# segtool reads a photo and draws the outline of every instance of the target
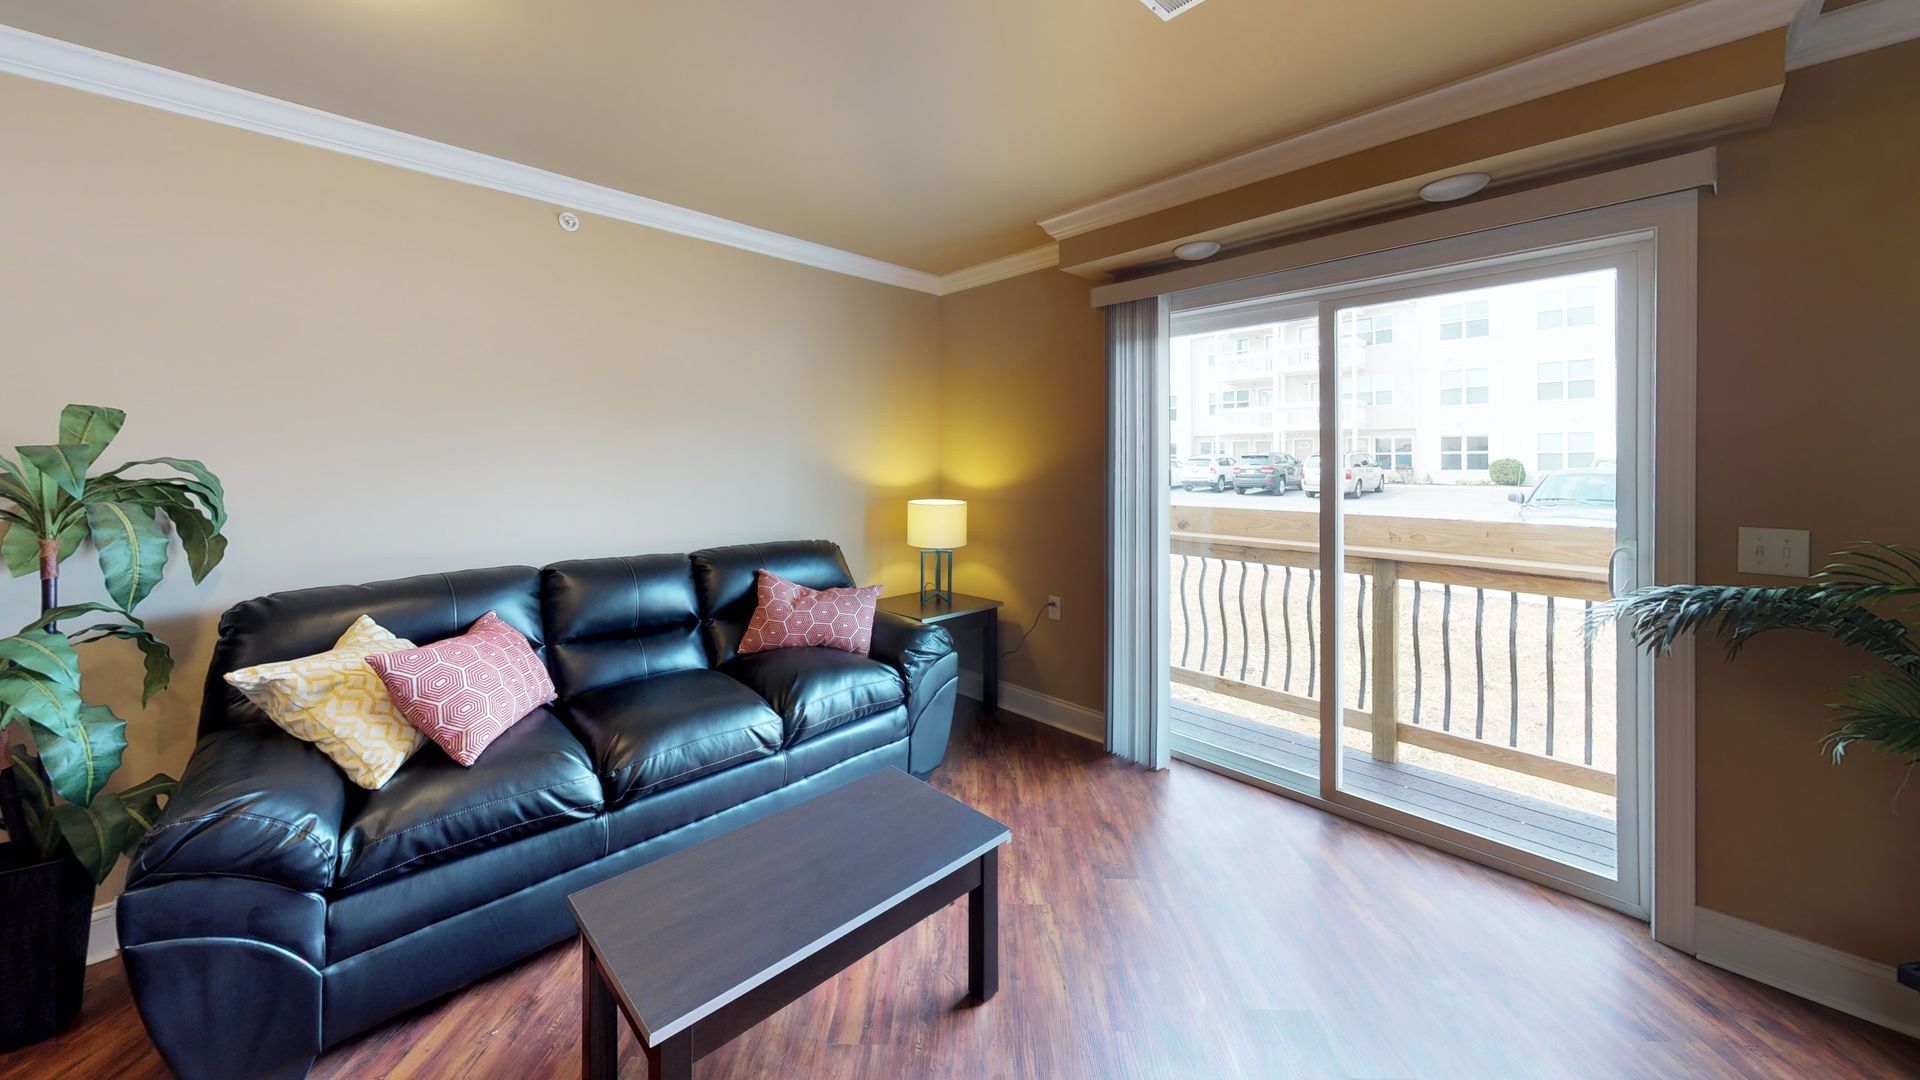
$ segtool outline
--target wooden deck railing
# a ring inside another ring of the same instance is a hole
[[[1593,791],[1613,794],[1611,668],[1580,631],[1586,610],[1606,595],[1605,567],[1613,536],[1606,529],[1352,515],[1346,521],[1346,583],[1354,653],[1344,725],[1371,733],[1372,756],[1394,762],[1404,744]],[[1305,717],[1319,715],[1320,668],[1317,510],[1236,509],[1175,506],[1171,580],[1173,681]],[[1490,707],[1489,698],[1504,698],[1504,717]]]

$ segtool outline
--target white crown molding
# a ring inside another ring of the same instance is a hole
[[[1193,201],[1626,72],[1789,25],[1803,0],[1699,0],[1690,4],[1217,162],[1127,191],[1040,221],[1041,228],[1060,240]]]
[[[419,172],[880,283],[938,295],[941,281],[934,275],[559,174],[21,30],[0,25],[0,71],[23,76]]]
[[[1700,960],[1905,1034],[1920,1037],[1920,995],[1897,982],[1894,964],[1878,963],[1706,908],[1697,908],[1694,917],[1696,954]]]
[[[1789,39],[1786,68],[1792,71],[1920,37],[1920,0],[1873,0],[1820,14],[1821,0],[1810,0],[1804,16],[1795,20]]]
[[[943,275],[939,280],[939,294],[944,296],[1059,265],[1059,248],[1057,243],[1049,243],[1038,247],[971,266]]]

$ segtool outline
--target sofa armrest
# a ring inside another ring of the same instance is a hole
[[[128,887],[212,874],[269,881],[303,892],[322,892],[332,884],[348,788],[342,772],[316,748],[264,723],[250,723],[208,734],[196,747],[177,789],[155,826],[132,854]]]
[[[945,683],[957,677],[957,662],[953,637],[943,627],[923,624],[885,611],[877,613],[871,644],[871,657],[894,668],[901,673],[906,685],[910,722],[916,722],[925,708],[944,687]]]

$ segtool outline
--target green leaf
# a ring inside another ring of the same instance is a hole
[[[9,638],[0,639],[0,663],[10,663],[46,676],[77,691],[80,677],[78,659],[65,635],[41,629],[31,629]]]
[[[140,838],[150,831],[161,815],[161,797],[165,796],[170,798],[179,785],[176,780],[163,774],[156,774],[145,781],[117,793],[133,822],[138,834],[131,837],[125,850],[130,851]]]
[[[12,576],[19,577],[36,574],[39,568],[38,537],[34,530],[15,524],[6,529],[4,537],[0,537],[0,554]],[[89,533],[85,520],[77,520],[60,533],[61,544],[58,557],[62,561],[70,557]]]
[[[62,804],[54,808],[55,818],[62,834],[78,859],[89,871],[96,884],[104,882],[122,853],[137,841],[137,828],[122,799],[118,795],[106,794],[97,799],[89,806]]]
[[[224,506],[224,490],[218,478],[198,460],[169,457],[158,457],[129,462],[103,475],[100,479],[121,479],[124,472],[145,465],[164,465],[194,477],[192,481],[176,480],[172,482],[184,484],[205,502],[208,515],[217,530],[224,528],[226,517]]]
[[[57,729],[67,727],[74,723],[82,703],[75,689],[35,671],[15,666],[0,670],[0,703],[28,721]]]
[[[15,744],[12,749],[15,766],[14,771],[35,849],[40,857],[50,857],[54,854],[59,836],[58,826],[53,813],[55,799],[37,757],[24,744]]]
[[[106,706],[87,704],[81,706],[66,725],[51,725],[35,720],[33,728],[42,763],[52,787],[67,801],[82,806],[90,805],[119,765],[126,745],[125,723]]]
[[[110,501],[154,508],[166,514],[180,540],[195,583],[199,585],[223,557],[228,541],[188,494],[182,481],[154,481],[139,484],[113,484],[110,490]]]
[[[132,625],[91,627],[88,631],[99,636],[86,639],[93,642],[107,636],[133,641],[143,655],[144,673],[142,705],[148,704],[158,692],[168,687],[174,665],[169,646],[134,619]]]
[[[168,541],[155,522],[149,508],[107,502],[88,505],[88,523],[97,551],[108,595],[122,610],[130,612],[149,595],[161,578],[168,552]]]
[[[86,445],[61,443],[52,445],[30,445],[16,447],[24,462],[30,463],[44,477],[53,481],[59,488],[75,499],[83,499],[86,486],[86,469],[92,465],[92,455],[98,451]]]
[[[88,405],[70,404],[61,413],[59,429],[59,443],[84,445],[94,448],[88,464],[96,459],[122,428],[127,414],[115,408]]]

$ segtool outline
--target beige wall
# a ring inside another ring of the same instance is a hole
[[[1914,291],[1920,284],[1920,139],[1920,41],[1794,72],[1770,130],[1722,143],[1720,192],[1701,201],[1698,568],[1705,581],[1749,581],[1734,571],[1738,525],[1810,528],[1816,552],[1864,538],[1920,545],[1920,508],[1911,477],[1920,422],[1920,355],[1914,323]],[[1733,665],[1709,653],[1699,663],[1699,898],[1702,905],[1884,962],[1920,959],[1920,783],[1901,790],[1908,768],[1873,750],[1859,750],[1838,768],[1827,764],[1816,747],[1837,682],[1865,667],[1860,658],[1813,638],[1762,641]]]
[[[1089,282],[1050,269],[945,297],[941,303],[941,469],[944,494],[970,501],[969,545],[957,554],[956,580],[959,590],[1005,599],[1002,649],[1011,649],[1051,594],[1062,597],[1062,620],[1040,620],[1026,647],[1004,664],[1003,681],[1097,710],[1104,708],[1105,570],[1105,388],[1102,316],[1090,306]]]
[[[858,576],[901,591],[914,585],[901,501],[937,488],[937,415],[921,407],[936,392],[940,310],[934,298],[595,217],[569,235],[542,204],[42,84],[0,77],[0,351],[0,442],[51,442],[59,408],[70,400],[121,406],[131,414],[111,461],[165,454],[202,458],[227,481],[232,519],[230,556],[204,587],[194,590],[182,564],[144,607],[181,659],[174,687],[143,714],[121,659],[90,677],[91,690],[132,720],[124,782],[185,762],[216,616],[227,604],[272,590],[440,570],[808,535],[840,540]],[[29,581],[0,582],[0,627],[25,622],[36,591]],[[68,598],[97,595],[99,575],[86,555],[69,562]]]

